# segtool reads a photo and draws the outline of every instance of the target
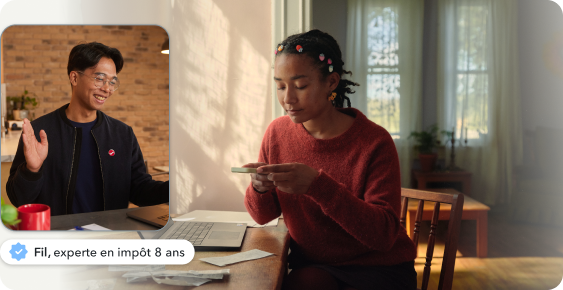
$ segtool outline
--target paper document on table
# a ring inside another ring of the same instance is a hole
[[[199,286],[210,281],[213,279],[223,279],[223,274],[228,274],[230,270],[226,269],[226,271],[185,271],[167,270],[154,272],[150,272],[154,281],[160,284],[174,285],[181,286]]]
[[[217,222],[240,223],[246,223],[248,227],[256,227],[273,226],[277,226],[279,217],[264,225],[260,225],[254,221],[248,212],[219,211],[200,210],[196,210],[189,213],[173,218],[174,221],[184,221],[207,222]]]
[[[186,271],[170,270],[166,270],[151,272],[152,276],[177,276],[197,278],[214,279],[223,279],[223,274],[229,274],[229,269],[224,270],[220,270],[200,271],[192,271],[194,270]]]
[[[144,272],[132,271],[124,274],[122,277],[127,278],[127,283],[129,283],[142,282],[147,281],[148,278],[152,278],[152,276],[150,272]]]
[[[228,256],[220,257],[201,258],[200,260],[217,266],[223,266],[240,262],[244,261],[260,259],[274,254],[259,250],[255,249],[249,251],[243,252]]]
[[[99,231],[102,230],[107,231],[111,231],[111,229],[106,228],[96,224],[88,224],[90,225],[85,225],[81,227],[77,227],[79,228],[83,228],[79,230]],[[75,228],[70,229],[70,231],[77,230],[76,226]]]
[[[170,277],[166,276],[162,277],[164,278],[159,278],[155,276],[152,276],[153,280],[159,284],[162,284],[178,286],[199,286],[206,283],[212,281],[209,279],[195,278],[191,277],[175,276]]]
[[[197,271],[193,270],[189,270],[188,272],[194,274],[200,275],[211,274],[230,274],[230,269],[221,269],[219,270],[201,270]]]
[[[158,271],[163,270],[165,269],[165,265],[110,265],[108,269],[108,271],[126,271],[145,272]]]
[[[223,275],[231,273],[229,269],[222,269],[220,270],[208,270],[196,271],[192,270],[188,271],[168,270],[150,271],[132,271],[125,273],[122,277],[127,279],[127,283],[143,282],[152,277],[154,281],[160,284],[164,284],[184,286],[199,286],[214,279],[218,280],[223,279]]]
[[[103,279],[101,280],[87,280],[86,283],[88,287],[87,289],[90,290],[113,290],[116,283],[116,279]]]

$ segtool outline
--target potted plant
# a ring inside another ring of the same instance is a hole
[[[16,120],[22,120],[25,118],[32,119],[29,114],[29,110],[35,109],[38,105],[37,99],[28,96],[29,93],[26,89],[21,96],[17,96],[7,97],[7,102],[11,105],[13,117]]]
[[[18,218],[18,214],[17,210],[13,205],[5,204],[2,197],[1,199],[0,197],[1,206],[0,211],[1,209],[1,219],[3,224],[8,228],[12,229],[16,229],[15,225],[16,225],[22,220],[16,219]]]
[[[418,132],[415,131],[410,134],[408,138],[414,138],[416,143],[415,148],[419,153],[419,158],[422,172],[429,172],[434,170],[437,159],[437,155],[434,149],[439,146],[440,142],[437,138],[438,129],[437,125],[432,125],[426,130]]]

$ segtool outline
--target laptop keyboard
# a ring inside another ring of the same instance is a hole
[[[184,239],[190,241],[194,245],[200,245],[204,238],[206,237],[213,225],[213,223],[197,222],[183,222],[181,226],[180,226],[170,235],[166,239]]]

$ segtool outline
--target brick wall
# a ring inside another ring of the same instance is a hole
[[[145,159],[149,162],[150,172],[154,172],[152,166],[169,166],[169,57],[160,53],[161,46],[167,37],[165,30],[157,26],[10,26],[2,34],[4,77],[8,96],[17,96],[28,90],[40,104],[35,110],[36,118],[57,109],[70,101],[71,89],[66,69],[70,50],[78,43],[96,41],[120,50],[124,58],[124,67],[118,76],[121,82],[120,88],[109,98],[103,110],[108,115],[124,122],[132,127],[137,137]],[[167,180],[169,175],[162,175],[154,179]]]

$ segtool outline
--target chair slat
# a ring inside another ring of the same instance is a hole
[[[432,192],[412,189],[402,188],[401,193],[402,196],[405,197],[417,199],[422,199],[428,201],[432,201],[436,202],[452,204],[454,200],[454,195],[445,193]]]
[[[418,247],[419,235],[422,219],[422,217],[424,209],[424,200],[419,200],[416,216],[415,223],[413,238],[412,239],[415,245],[415,247]]]
[[[400,218],[400,223],[406,230],[406,215],[408,207],[408,202],[409,198],[407,197],[402,197],[401,213]]]
[[[430,232],[427,249],[426,257],[426,261],[423,274],[423,278],[421,290],[425,290],[427,289],[430,276],[431,261],[432,261],[435,243],[436,232],[436,228],[438,223],[440,204],[439,202],[436,202],[435,205],[431,222]]]
[[[454,269],[455,265],[457,248],[459,236],[461,221],[463,210],[464,197],[461,193],[454,196],[454,198],[450,213],[450,220],[448,226],[448,234],[446,237],[444,255],[442,263],[442,270],[440,274],[439,285],[438,290],[448,290],[452,289]]]
[[[440,203],[444,203],[451,204],[451,209],[447,209],[450,213],[450,218],[446,235],[446,239],[438,287],[438,290],[452,290],[453,277],[460,226],[464,199],[463,194],[459,193],[441,193],[402,188],[401,193],[402,197],[401,218],[401,223],[405,228],[411,225],[406,225],[408,210],[408,199],[416,199],[426,201],[436,202],[432,216],[430,235],[427,248],[426,261],[423,276],[423,281],[421,289],[426,290],[429,282],[431,262],[434,250],[436,231],[436,227],[439,217]],[[422,211],[420,207],[421,201],[417,211],[415,229],[420,227],[419,215]],[[419,232],[417,235],[414,235],[410,238],[416,239],[417,244]],[[408,218],[410,223],[415,222]]]

